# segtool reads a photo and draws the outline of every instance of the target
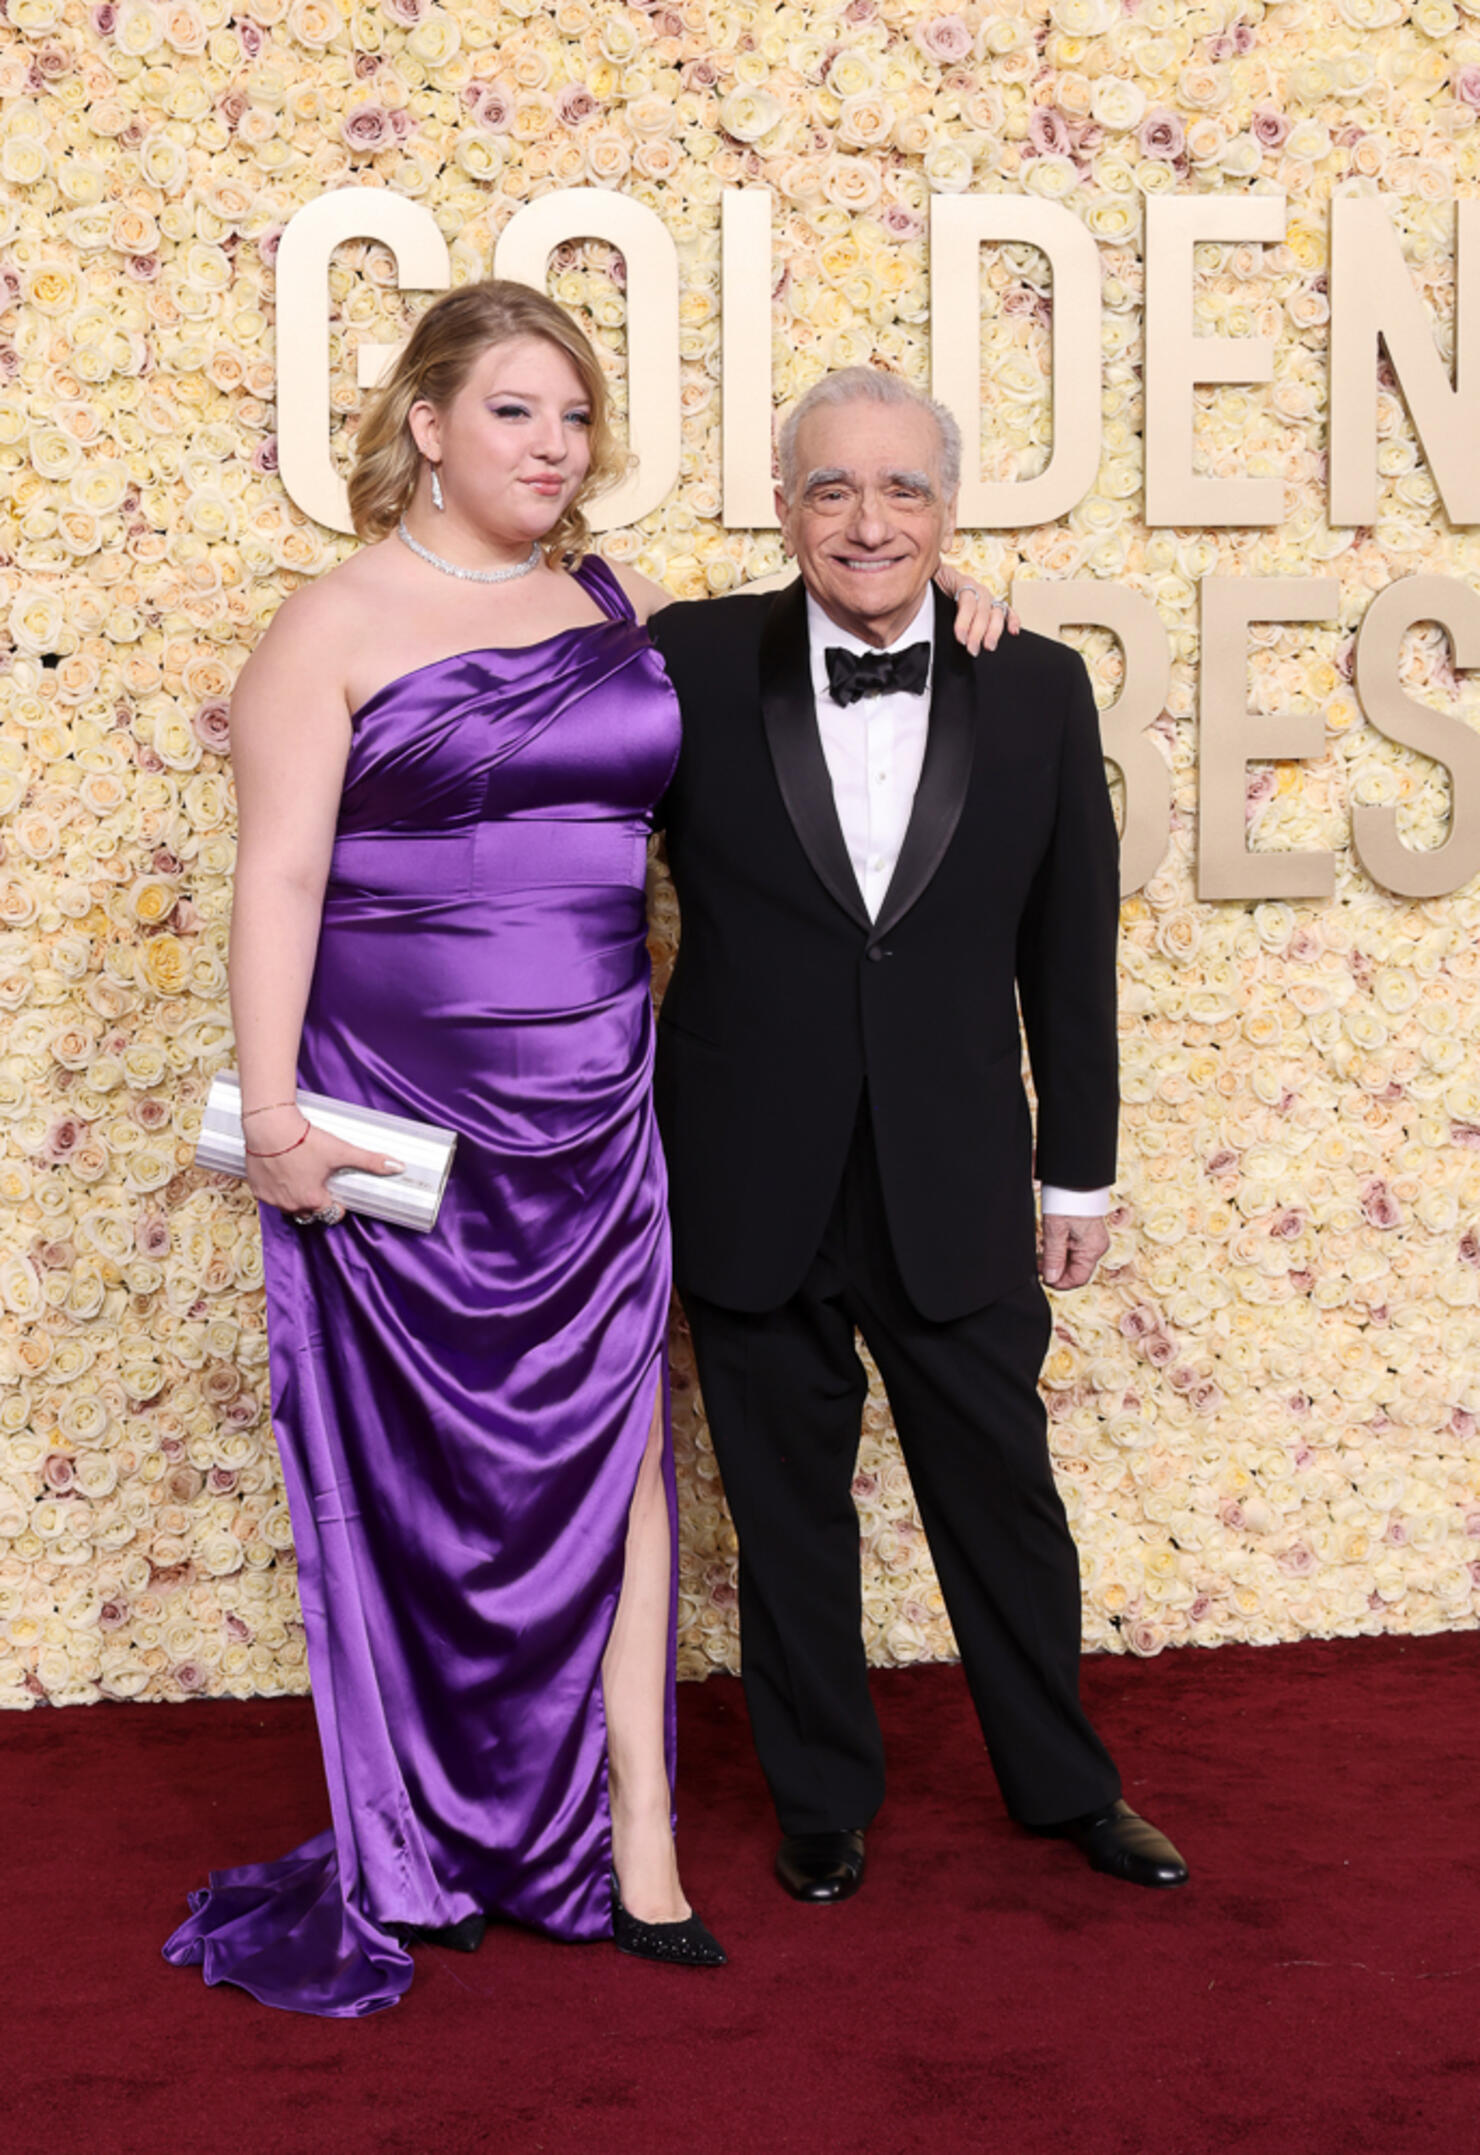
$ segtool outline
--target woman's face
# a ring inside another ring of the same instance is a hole
[[[587,475],[590,463],[591,405],[574,364],[559,346],[529,335],[491,346],[475,363],[458,395],[440,413],[428,403],[414,407],[410,421],[424,456],[438,463],[448,518],[515,545],[542,537],[553,527]]]

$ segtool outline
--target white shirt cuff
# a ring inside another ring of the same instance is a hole
[[[1109,1188],[1087,1191],[1077,1191],[1045,1183],[1041,1187],[1041,1209],[1043,1214],[1066,1214],[1084,1217],[1100,1217],[1107,1214],[1111,1205],[1111,1192]]]

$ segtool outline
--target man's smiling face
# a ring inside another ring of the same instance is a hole
[[[776,502],[784,537],[798,562],[803,581],[830,619],[868,644],[882,648],[910,625],[954,526],[955,499],[942,496],[940,431],[929,409],[858,398],[809,410],[796,433],[794,491],[790,502],[778,491]]]

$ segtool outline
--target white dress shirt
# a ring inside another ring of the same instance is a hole
[[[839,706],[832,697],[824,654],[830,646],[859,655],[876,650],[833,622],[809,592],[807,602],[811,673],[818,727],[845,844],[870,918],[877,918],[895,869],[913,808],[928,737],[931,679],[917,695],[898,691]],[[1043,1212],[1095,1216],[1109,1211],[1110,1191],[1074,1191],[1044,1184],[1041,1194]],[[916,615],[886,650],[896,652],[922,641],[934,652],[934,586],[928,586]]]

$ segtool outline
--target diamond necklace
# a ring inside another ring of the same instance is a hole
[[[522,577],[539,566],[542,556],[539,541],[532,541],[529,553],[523,560],[508,566],[489,569],[480,569],[458,565],[444,560],[416,539],[410,532],[403,516],[397,524],[397,535],[409,549],[421,559],[443,573],[458,579],[483,584],[494,584]]]

